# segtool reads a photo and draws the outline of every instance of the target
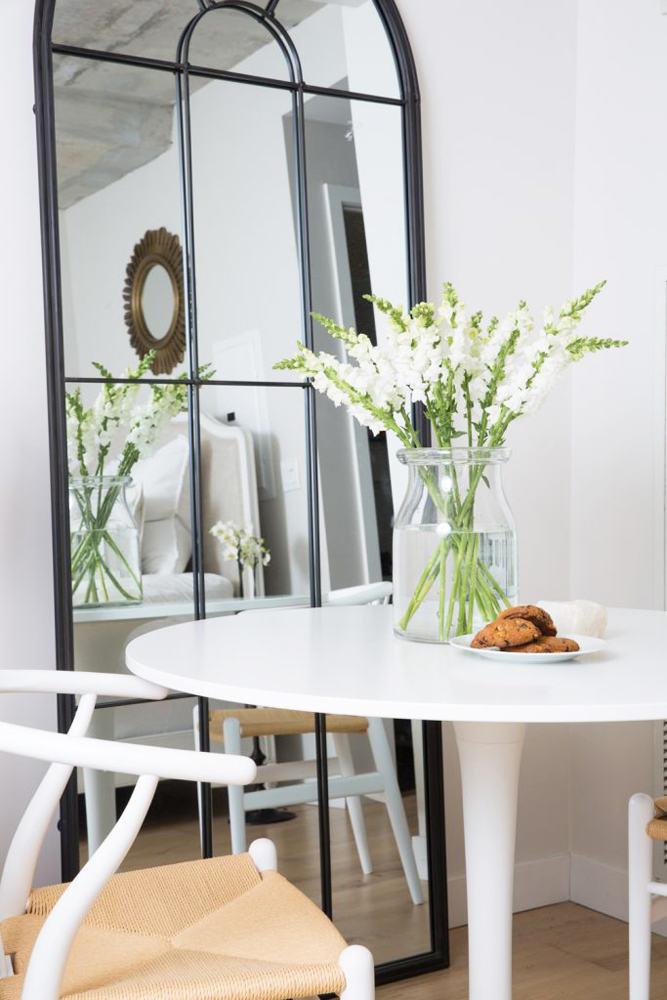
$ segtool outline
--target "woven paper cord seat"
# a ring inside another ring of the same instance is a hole
[[[654,800],[655,817],[648,825],[646,829],[647,834],[653,839],[667,841],[667,797],[660,797]]]
[[[79,931],[68,962],[61,997],[74,1000],[280,1000],[342,991],[345,979],[337,962],[346,942],[313,903],[276,872],[259,873],[247,854],[159,867],[115,875],[90,910]],[[24,916],[7,919],[0,926],[7,953],[14,953],[16,976],[0,980],[0,1000],[19,1000],[30,952],[38,932],[66,886],[60,885],[33,890]]]
[[[263,708],[214,710],[208,714],[211,728],[211,739],[217,742],[223,742],[222,729],[224,720],[230,717],[237,718],[240,724],[242,737],[312,734],[315,730],[314,714],[303,711]],[[367,733],[368,721],[365,717],[336,715],[326,715],[327,732],[344,734]]]

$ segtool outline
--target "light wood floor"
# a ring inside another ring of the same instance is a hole
[[[514,921],[514,983],[513,1000],[627,1000],[627,924],[569,902],[516,914]],[[457,928],[450,932],[451,966],[448,970],[379,988],[377,996],[381,1000],[468,1000],[467,935],[465,928]],[[652,1000],[667,997],[667,939],[653,935]]]
[[[516,914],[514,924],[514,1000],[627,1000],[627,925],[570,902]],[[427,906],[412,906],[382,804],[367,803],[365,811],[375,870],[371,877],[361,874],[345,810],[330,810],[334,885],[334,920],[347,940],[366,943],[379,963],[429,949]],[[183,785],[162,783],[154,806],[124,866],[126,870],[198,858],[197,808],[191,797],[183,797]],[[269,835],[277,845],[281,872],[319,903],[319,866],[316,808],[304,806],[295,808],[297,818],[289,822],[248,828],[249,839]],[[466,1000],[468,993],[466,927],[450,931],[451,965],[448,970],[385,986],[378,991],[378,1000]],[[652,998],[667,998],[667,939],[654,936]],[[216,789],[214,804],[215,853],[230,853],[224,791]],[[408,796],[405,803],[409,819],[414,827],[414,800]]]

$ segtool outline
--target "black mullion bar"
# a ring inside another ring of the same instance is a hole
[[[326,915],[331,917],[333,912],[332,901],[332,882],[330,840],[330,824],[328,790],[328,761],[326,715],[317,713],[315,717],[315,730],[318,797],[318,824],[320,855],[321,893],[321,908]]]
[[[172,73],[181,71],[181,67],[177,62],[111,51],[94,49],[85,47],[54,42],[51,47],[52,53],[60,55],[66,55],[98,62],[106,62],[131,65],[141,68],[150,69]]]
[[[402,98],[395,98],[387,96],[376,95],[353,91],[348,91],[337,88],[329,88],[322,86],[318,86],[304,83],[301,89],[307,94],[328,96],[339,99],[344,99],[363,102],[401,107],[407,102]]]
[[[190,76],[201,78],[216,79],[275,89],[282,89],[294,92],[301,91],[308,94],[329,96],[338,99],[362,101],[397,106],[405,106],[405,99],[321,86],[213,68],[195,65],[188,65],[187,70]],[[165,72],[183,74],[186,70],[186,66],[182,63],[101,50],[90,49],[55,43],[52,48],[55,53],[72,57],[126,65]]]
[[[310,382],[304,381],[289,381],[285,380],[277,381],[224,380],[195,378],[159,379],[152,378],[148,379],[132,379],[121,377],[117,378],[85,377],[68,376],[64,378],[64,383],[79,384],[124,384],[128,383],[142,385],[176,385],[201,387],[206,386],[228,386],[286,388],[308,388]]]
[[[54,594],[55,669],[74,670],[74,650],[71,590],[70,547],[61,541],[69,538],[68,467],[64,396],[64,343],[62,318],[58,207],[57,164],[55,153],[55,121],[52,60],[49,40],[54,10],[36,7],[33,42],[38,169],[41,209],[40,218],[44,301],[46,380],[49,417],[49,454],[51,485],[51,516]],[[70,882],[79,871],[78,815],[77,777],[74,771],[61,798],[59,818],[61,869],[63,882]],[[56,699],[58,732],[67,732],[77,711],[73,695],[58,694]]]
[[[299,265],[301,281],[302,330],[307,348],[313,349],[312,304],[312,288],[310,263],[305,124],[303,90],[299,89],[293,96],[294,154]],[[317,459],[317,436],[314,391],[310,382],[304,399],[306,443],[310,602],[312,607],[320,607],[322,602],[321,582],[319,511],[319,493]],[[332,883],[327,745],[326,734],[326,715],[315,713],[315,729],[320,867],[321,907],[326,915],[332,917]]]
[[[443,757],[442,723],[425,721],[422,724],[423,741],[424,785],[428,792],[425,797],[427,837],[427,858],[429,878],[429,901],[431,944],[432,951],[442,955],[445,963],[449,966],[448,907],[441,904],[447,897],[445,822]]]
[[[195,698],[196,696],[191,694],[175,692],[168,695],[163,699],[156,701],[152,699],[135,698],[119,699],[97,702],[95,706],[95,711],[106,708],[114,708],[132,706],[142,704],[162,704],[169,701],[180,700],[188,698]]]
[[[193,595],[195,619],[200,620],[206,617],[204,580],[201,478],[201,450],[199,380],[194,225],[194,210],[192,176],[191,122],[190,113],[189,84],[187,74],[174,73],[175,88],[184,243],[185,266],[184,271],[184,288],[186,304],[186,323],[188,378],[188,430],[190,451],[191,527],[193,558]],[[198,800],[201,811],[201,853],[205,859],[213,856],[212,819],[212,791],[210,783],[201,783]],[[198,698],[199,741],[202,752],[210,752],[209,707],[207,698]]]

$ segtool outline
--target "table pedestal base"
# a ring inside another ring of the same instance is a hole
[[[512,1000],[512,914],[518,782],[526,724],[455,722],[462,781],[468,913],[470,1000]]]

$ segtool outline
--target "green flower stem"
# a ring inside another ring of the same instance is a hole
[[[111,582],[121,597],[128,601],[141,600],[141,580],[106,527],[120,492],[120,487],[111,487],[104,493],[103,484],[99,483],[95,486],[73,491],[81,514],[81,530],[83,535],[71,557],[72,581],[72,594],[76,594],[84,579],[89,577],[83,603],[97,603],[100,595],[104,602],[112,600],[107,585],[107,580]],[[100,550],[101,544],[106,544],[116,555],[136,586],[138,594],[131,593],[124,587],[110,568]],[[122,462],[119,473],[126,474]],[[94,496],[97,503],[91,503]]]
[[[401,628],[405,630],[410,620],[426,596],[440,569],[439,561],[439,551],[437,548],[423,572],[417,585],[404,615],[399,624]]]
[[[102,571],[114,586],[125,599],[132,601],[139,599],[136,595],[129,593],[122,585],[115,575],[102,555],[96,550],[91,553],[89,563],[85,566],[78,579],[73,585],[73,594],[85,577],[89,575],[89,581],[86,593],[86,604],[92,595],[93,600],[97,600],[97,588],[95,584],[95,574]],[[105,585],[104,587],[105,601],[110,599]],[[136,576],[132,574],[135,581]]]
[[[444,632],[444,622],[446,591],[446,568],[447,550],[445,545],[442,541],[439,546],[440,554],[440,562],[439,566],[440,578],[439,606],[438,610],[439,632],[440,641],[444,641],[445,637]]]

